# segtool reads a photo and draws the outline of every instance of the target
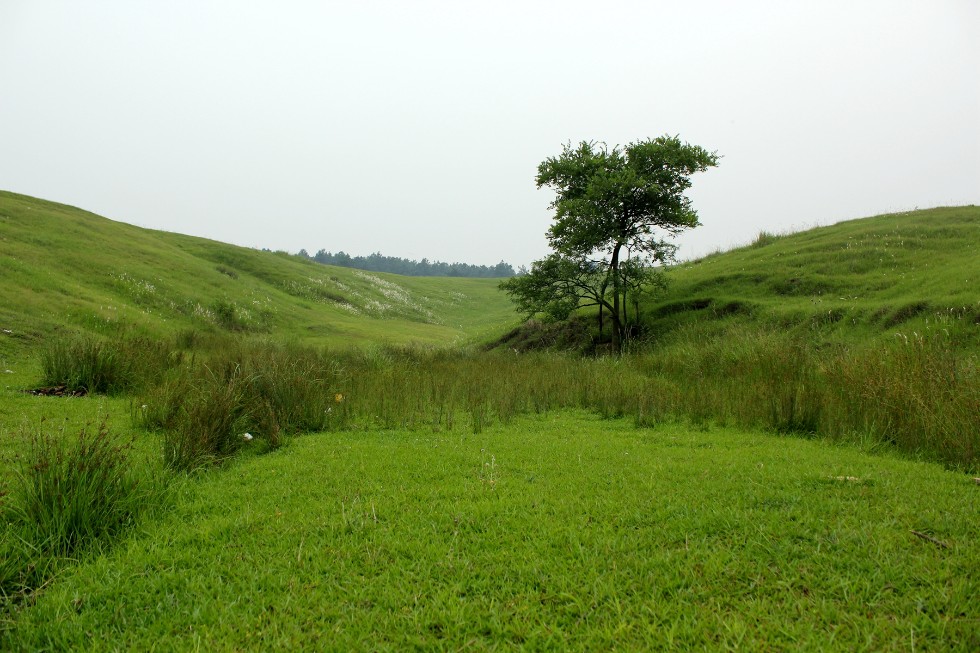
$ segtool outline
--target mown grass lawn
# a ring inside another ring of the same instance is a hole
[[[525,416],[475,435],[459,431],[365,431],[301,436],[274,454],[241,457],[224,468],[179,482],[172,509],[103,554],[64,570],[30,605],[20,605],[0,642],[0,649],[183,650],[458,650],[521,649],[534,650],[980,650],[980,487],[969,477],[929,464],[863,452],[853,447],[718,428],[695,429],[675,423],[639,430],[628,420],[604,420],[583,412]]]

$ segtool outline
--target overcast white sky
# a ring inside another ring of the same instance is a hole
[[[0,188],[79,206],[115,220],[255,247],[338,251],[491,264],[503,259],[517,266],[546,255],[550,193],[533,186],[537,165],[568,141],[597,140],[614,145],[669,133],[723,155],[720,167],[696,176],[691,193],[704,225],[680,238],[682,258],[749,241],[762,229],[783,231],[916,207],[980,203],[980,3],[974,0],[597,2],[450,2],[94,1],[0,0]]]

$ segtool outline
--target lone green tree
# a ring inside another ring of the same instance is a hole
[[[530,316],[541,312],[562,320],[577,308],[599,306],[601,327],[603,310],[608,314],[612,325],[612,348],[620,351],[628,323],[627,293],[635,294],[650,280],[654,266],[672,261],[676,248],[668,239],[699,224],[697,214],[685,192],[691,186],[690,175],[717,165],[719,156],[700,147],[681,142],[677,136],[663,136],[609,149],[594,142],[582,142],[577,146],[566,144],[560,156],[548,158],[538,166],[537,188],[549,187],[557,193],[550,206],[555,212],[554,220],[546,235],[553,252],[544,259],[534,262],[529,273],[509,279],[500,285],[511,296],[520,310]]]

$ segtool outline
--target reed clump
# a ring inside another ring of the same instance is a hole
[[[0,505],[4,526],[0,548],[3,554],[0,564],[0,593],[5,597],[21,595],[39,586],[63,560],[97,543],[108,543],[136,521],[145,511],[160,504],[165,482],[145,464],[134,463],[132,441],[115,436],[104,419],[97,427],[84,426],[75,437],[46,427],[46,423],[21,434],[29,440],[27,451],[20,464],[13,487],[8,496],[0,497]]]

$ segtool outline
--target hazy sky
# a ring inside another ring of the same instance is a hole
[[[762,229],[783,231],[916,207],[980,203],[980,6],[975,0],[602,2],[190,1],[185,2],[0,0],[0,188],[75,205],[124,222],[256,247],[337,251],[490,264],[503,259],[517,266],[547,254],[550,192],[534,186],[537,165],[568,141],[595,140],[614,145],[670,133],[723,155],[720,167],[696,176],[691,194],[704,224],[680,239],[683,258],[749,241]]]

